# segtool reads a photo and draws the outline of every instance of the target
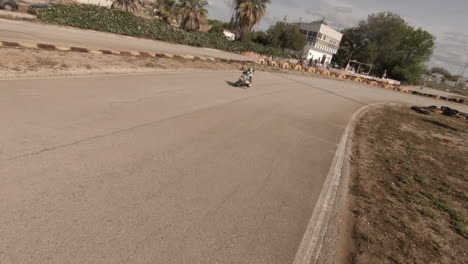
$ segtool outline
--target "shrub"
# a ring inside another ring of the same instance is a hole
[[[37,17],[43,22],[99,31],[108,32],[123,35],[171,42],[180,44],[218,49],[231,52],[240,52],[249,51],[271,56],[280,57],[287,57],[280,49],[264,46],[256,43],[248,42],[228,41],[224,35],[214,30],[210,33],[200,32],[188,32],[171,26],[159,20],[150,20],[139,17],[127,12],[119,10],[112,10],[107,8],[94,5],[54,5],[52,7],[38,11]]]

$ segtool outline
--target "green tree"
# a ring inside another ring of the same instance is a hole
[[[443,75],[444,77],[449,76],[451,75],[449,71],[444,68],[440,67],[432,67],[430,71],[432,74],[437,73]]]
[[[272,46],[280,48],[284,50],[287,49],[298,51],[302,50],[306,44],[306,40],[305,36],[300,33],[299,26],[282,22],[278,22],[269,28],[267,32],[271,45]]]
[[[363,33],[361,28],[354,27],[356,28],[349,28],[342,31],[343,36],[341,42],[339,50],[337,52],[336,56],[333,57],[333,61],[344,68],[350,60],[354,60],[358,57],[362,57],[364,48],[367,44],[367,39],[363,38]]]
[[[269,3],[271,3],[271,0],[236,0],[234,9],[235,13],[236,24],[237,24],[240,30],[240,37],[243,42],[247,40],[252,29],[254,25],[260,22],[266,11],[267,5]]]
[[[328,25],[325,20],[325,18],[321,18],[323,19],[316,20],[311,23],[316,23],[321,24]]]
[[[456,88],[463,89],[464,89],[466,85],[464,82],[460,82],[456,84]]]
[[[208,2],[204,0],[182,0],[180,6],[181,13],[182,19],[181,27],[188,31],[198,31],[202,25],[207,24],[207,14],[208,12],[206,8],[208,4]]]
[[[212,26],[208,32],[212,34],[223,34],[224,30],[224,28],[218,24],[214,25],[212,25]]]
[[[427,31],[421,29],[417,29],[407,24],[405,20],[398,15],[390,12],[383,12],[369,15],[367,19],[362,21],[356,26],[343,31],[343,38],[338,52],[334,59],[335,62],[344,67],[350,59],[356,60],[373,65],[373,73],[380,76],[386,71],[388,77],[411,83],[418,83],[420,79],[420,75],[425,72],[424,62],[430,59],[434,48],[435,37]]]
[[[253,42],[264,45],[265,46],[271,46],[272,44],[270,39],[267,33],[263,31],[258,31],[256,32],[252,32],[250,38]]]
[[[114,0],[112,4],[111,5],[111,9],[120,9],[129,12],[134,12],[138,11],[141,5],[139,1],[137,0]]]
[[[158,16],[162,18],[166,23],[171,24],[175,22],[178,22],[180,17],[180,8],[177,1],[173,0],[157,0],[155,3],[155,8],[157,9],[156,14]]]
[[[228,29],[229,27],[229,22],[226,22],[218,20],[213,20],[209,19],[208,22],[211,26],[218,26],[224,29]]]

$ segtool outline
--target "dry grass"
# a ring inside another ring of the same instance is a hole
[[[166,69],[231,70],[237,70],[241,69],[243,65],[239,63],[227,63],[206,61],[171,59],[165,58],[143,57],[112,55],[100,55],[88,53],[65,52],[59,51],[36,50],[20,48],[0,48],[0,76],[5,77],[48,76],[78,74],[101,73],[126,72],[146,72]]]
[[[353,159],[352,213],[354,217],[354,224],[352,238],[354,246],[348,260],[351,263],[467,263],[468,233],[466,225],[468,210],[468,121],[435,114],[431,116],[420,115],[403,108],[392,108],[388,107],[365,115],[357,126]]]

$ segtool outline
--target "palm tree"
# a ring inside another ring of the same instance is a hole
[[[206,7],[209,3],[205,0],[181,0],[180,7],[182,16],[182,20],[181,27],[188,31],[199,31],[201,26],[207,23],[207,14],[208,12]]]
[[[240,37],[242,41],[246,40],[254,25],[260,22],[266,11],[267,4],[272,2],[269,0],[236,0],[234,9],[235,13],[236,21],[240,29]]]
[[[155,4],[155,8],[157,9],[156,15],[157,15],[163,19],[166,23],[171,24],[175,22],[179,23],[180,13],[180,9],[177,1],[173,0],[157,0]]]
[[[137,12],[141,5],[139,1],[140,0],[114,0],[111,6],[111,9],[119,9],[130,12]]]

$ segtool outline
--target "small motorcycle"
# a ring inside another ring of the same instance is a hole
[[[252,84],[250,78],[244,74],[242,74],[239,79],[235,84],[236,87],[246,87],[250,88]]]

